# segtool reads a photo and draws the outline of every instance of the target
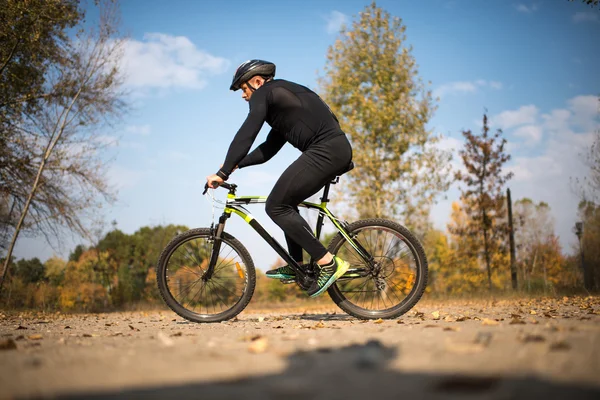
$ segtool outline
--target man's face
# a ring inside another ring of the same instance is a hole
[[[247,101],[249,101],[253,93],[253,90],[247,85],[249,84],[256,89],[260,88],[264,82],[264,79],[260,76],[256,76],[252,78],[247,82],[242,84],[241,83],[240,87],[242,91],[242,98]]]
[[[250,88],[247,83],[244,83],[240,85],[240,87],[242,91],[242,98],[247,101],[249,101],[251,97],[253,92]]]

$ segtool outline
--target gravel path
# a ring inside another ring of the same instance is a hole
[[[423,398],[462,398],[466,395],[474,399],[545,398],[600,398],[600,297],[570,298],[556,299],[472,302],[442,302],[424,301],[398,320],[359,321],[331,308],[317,310],[283,309],[276,311],[247,310],[234,320],[216,324],[192,324],[167,311],[73,315],[0,312],[0,398],[176,398],[241,399],[299,398],[345,399],[369,396],[374,399]]]

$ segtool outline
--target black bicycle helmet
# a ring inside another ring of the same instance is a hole
[[[238,67],[234,75],[230,90],[237,91],[240,87],[242,83],[246,82],[253,77],[257,75],[268,77],[275,77],[276,65],[270,62],[262,60],[254,59],[255,60],[250,60],[243,63]]]

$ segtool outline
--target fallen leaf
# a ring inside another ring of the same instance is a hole
[[[440,319],[440,315],[439,311],[435,311],[431,313],[433,317],[434,320],[438,320]]]
[[[499,325],[499,322],[495,320],[487,318],[484,318],[482,321],[482,325],[490,326],[494,326]]]
[[[551,344],[550,343],[549,349],[552,351],[558,351],[567,350],[571,349],[571,345],[564,341],[558,341]]]
[[[323,321],[319,321],[318,323],[314,325],[314,329],[325,328],[325,323],[324,325]]]
[[[263,322],[265,319],[265,317],[261,316],[259,317],[258,318],[258,322]]]
[[[41,340],[43,338],[41,334],[32,334],[34,335],[29,335],[27,338],[31,340]]]
[[[248,351],[256,354],[265,352],[268,346],[268,341],[266,337],[261,337],[257,339],[253,341],[252,341],[248,347]]]
[[[17,349],[17,346],[14,340],[12,339],[3,339],[5,340],[0,340],[0,350],[12,350]]]
[[[67,325],[67,326],[64,327],[64,329],[73,329],[71,327]]]
[[[448,326],[443,328],[444,331],[460,331],[460,329],[461,328],[457,327]]]
[[[521,319],[517,318],[513,318],[509,323],[510,325],[519,324],[526,324],[526,322]]]
[[[170,335],[172,337],[179,337],[183,335],[183,333],[181,332],[177,332]]]
[[[449,322],[456,322],[456,318],[450,316],[446,316],[444,319],[444,321]]]
[[[380,318],[374,321],[372,322],[376,324],[381,324],[385,321],[384,320]]]
[[[85,333],[81,335],[83,336],[81,337],[92,337],[92,335],[87,333]]]
[[[20,325],[15,329],[18,330],[28,329],[27,327]]]
[[[404,324],[404,321],[400,320],[399,321],[398,319],[397,324]]]
[[[262,335],[258,335],[259,334],[255,335],[246,335],[239,338],[240,341],[254,341],[262,337]]]
[[[530,310],[530,314],[532,315],[536,315],[538,313],[534,310]]]
[[[131,330],[135,330],[137,328],[133,327],[135,326],[129,325],[129,327]]]
[[[421,318],[425,315],[423,314],[425,313],[421,312],[415,310],[414,318],[415,317]]]
[[[468,320],[466,319],[470,319],[471,318],[463,315],[462,315],[456,318],[457,323],[458,322],[462,322]]]
[[[521,337],[520,336],[520,341],[524,343],[538,342],[543,342],[546,340],[544,336],[537,334],[526,334]]]

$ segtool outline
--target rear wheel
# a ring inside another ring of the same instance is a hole
[[[230,319],[241,312],[248,304],[254,292],[256,279],[254,265],[246,248],[234,237],[224,232],[217,260],[212,275],[208,279],[206,273],[213,248],[214,238],[209,228],[198,228],[183,233],[173,238],[160,255],[157,267],[157,282],[160,293],[167,305],[181,317],[194,322],[217,322]]]
[[[427,262],[423,247],[416,237],[407,229],[394,221],[379,219],[370,219],[354,222],[347,227],[347,231],[353,239],[359,243],[373,259],[367,263],[341,234],[336,235],[329,246],[329,251],[349,263],[351,274],[346,274],[327,289],[333,301],[343,310],[349,314],[361,319],[395,318],[407,312],[419,301],[426,287],[428,271]]]

